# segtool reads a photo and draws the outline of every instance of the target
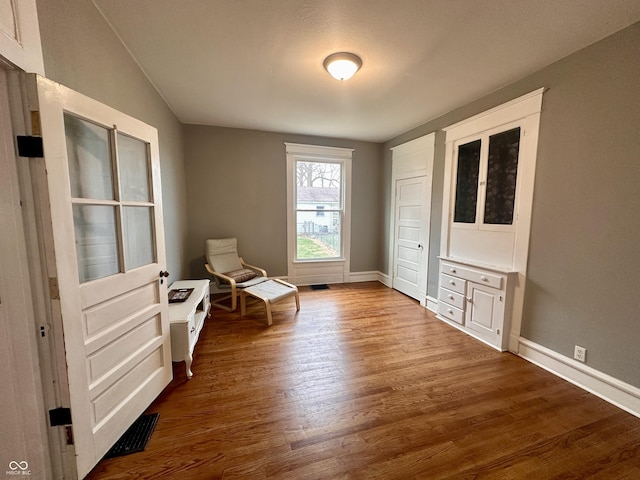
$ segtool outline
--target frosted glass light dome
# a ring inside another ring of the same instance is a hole
[[[359,70],[362,65],[362,61],[357,55],[346,52],[339,52],[331,55],[326,58],[323,64],[325,68],[335,79],[343,81],[350,78]]]

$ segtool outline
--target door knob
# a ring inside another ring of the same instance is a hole
[[[163,281],[163,277],[165,278],[169,276],[170,275],[168,271],[160,271],[159,275],[160,279],[160,284],[163,284],[164,280]]]

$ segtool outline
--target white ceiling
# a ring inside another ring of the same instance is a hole
[[[382,142],[520,78],[640,20],[640,1],[636,0],[93,0],[178,118],[184,123],[223,126]],[[329,76],[322,65],[325,56],[338,51],[350,51],[362,57],[363,67],[350,81],[340,82]]]

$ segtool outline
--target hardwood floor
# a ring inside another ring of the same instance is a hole
[[[329,290],[300,289],[301,311],[296,315],[293,298],[273,307],[273,327],[266,327],[263,307],[250,303],[247,316],[215,310],[201,333],[193,365],[194,378],[186,380],[183,363],[174,364],[174,380],[147,411],[161,414],[146,451],[100,462],[88,479],[263,479],[484,479],[640,479],[640,420],[510,353],[500,353],[437,320],[434,315],[409,298],[376,282],[330,286]]]

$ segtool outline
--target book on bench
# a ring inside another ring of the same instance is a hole
[[[193,288],[184,288],[182,289],[176,289],[169,291],[168,295],[169,303],[178,303],[186,301],[194,290]]]

